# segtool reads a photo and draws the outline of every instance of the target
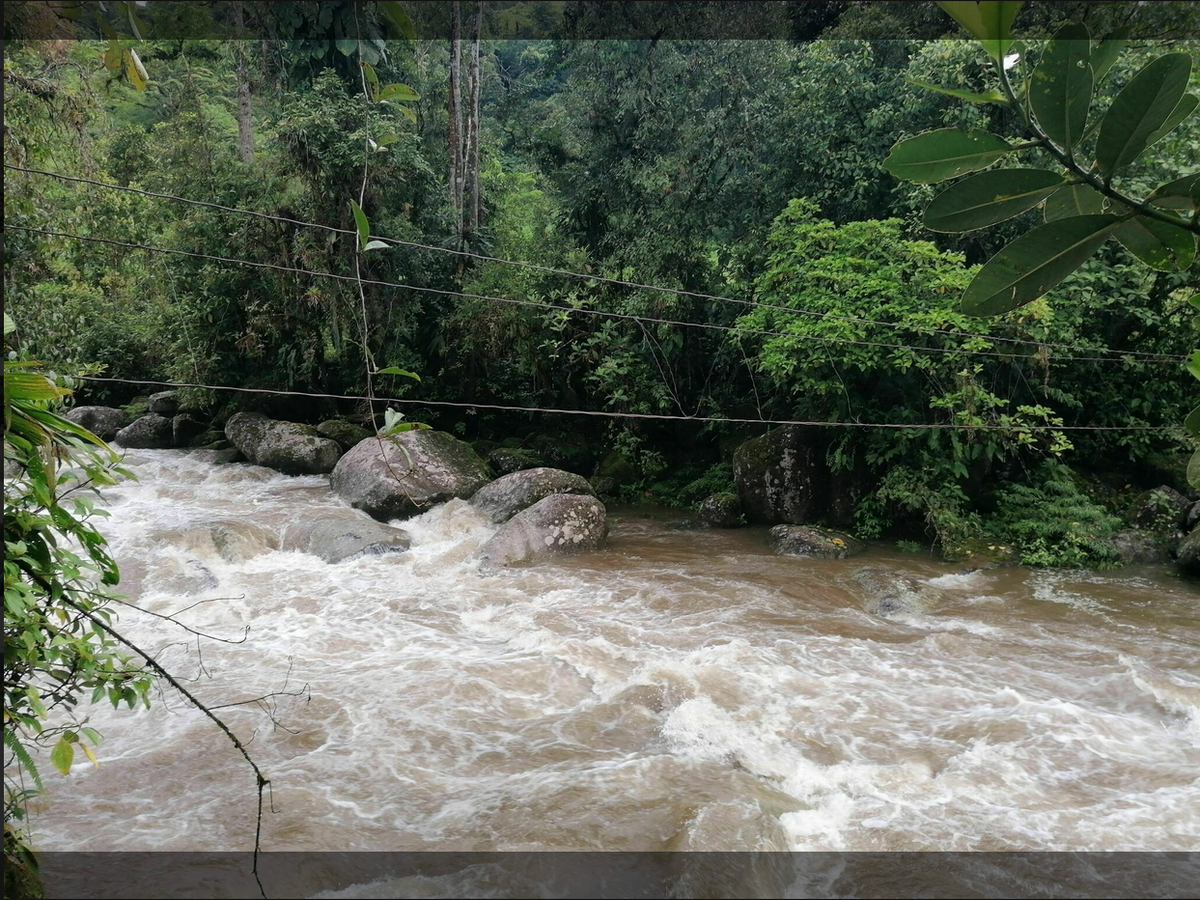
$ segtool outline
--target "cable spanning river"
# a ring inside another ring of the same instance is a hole
[[[474,554],[495,529],[458,500],[402,524],[414,540],[410,552],[328,564],[310,555],[275,549],[288,526],[322,515],[351,515],[322,478],[291,478],[248,465],[216,465],[208,452],[133,451],[126,460],[139,479],[109,490],[105,525],[124,575],[122,590],[150,611],[173,613],[193,628],[246,642],[223,644],[197,638],[133,609],[120,610],[120,627],[215,706],[284,691],[268,702],[220,710],[273,781],[273,808],[262,824],[265,851],[743,850],[824,851],[1197,850],[1200,846],[1200,588],[1161,568],[1106,572],[977,571],[883,548],[843,562],[774,557],[762,529],[683,531],[658,514],[612,509],[609,550],[530,568],[481,574]],[[49,776],[50,796],[34,810],[35,844],[42,850],[244,850],[254,845],[254,779],[246,764],[209,722],[168,690],[146,711],[92,707],[90,722],[104,734],[98,770],[78,762],[69,780]]]

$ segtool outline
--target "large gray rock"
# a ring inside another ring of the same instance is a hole
[[[518,513],[550,495],[563,494],[594,495],[593,488],[583,476],[558,469],[540,467],[515,471],[483,486],[472,497],[470,503],[494,523],[506,522]]]
[[[744,523],[742,516],[742,502],[738,495],[724,491],[717,494],[710,494],[700,503],[700,508],[696,510],[696,518],[706,525],[711,525],[715,528],[736,528]]]
[[[803,523],[820,517],[822,493],[827,477],[822,454],[815,444],[816,433],[800,426],[783,426],[740,445],[733,457],[734,478],[746,519],[754,523]]]
[[[1135,500],[1130,511],[1130,520],[1137,526],[1165,531],[1183,526],[1190,506],[1188,499],[1170,486],[1163,485],[1139,495]]]
[[[815,558],[842,559],[862,552],[866,545],[850,535],[828,529],[799,525],[777,525],[770,530],[771,544],[777,554]]]
[[[1127,529],[1112,534],[1111,541],[1113,548],[1123,564],[1147,564],[1164,563],[1168,561],[1168,553],[1163,541],[1150,532],[1136,529]]]
[[[173,442],[176,447],[185,447],[193,445],[206,431],[206,425],[188,414],[177,414],[172,419],[172,426]]]
[[[116,433],[113,441],[123,447],[141,449],[165,449],[174,446],[172,420],[154,413],[150,413],[137,419]]]
[[[179,401],[175,391],[168,390],[149,395],[149,408],[151,412],[169,418],[174,416],[179,410]]]
[[[66,412],[65,417],[69,420],[87,429],[104,441],[112,441],[118,432],[129,423],[129,416],[121,409],[103,406],[78,406]]]
[[[230,563],[237,563],[280,548],[279,538],[272,530],[244,519],[218,519],[193,522],[168,529],[160,534],[161,539],[195,554],[202,559],[219,558]]]
[[[286,550],[298,550],[315,555],[332,564],[354,558],[408,551],[411,542],[407,532],[375,521],[357,514],[352,514],[353,518],[333,515],[310,521],[303,521],[289,527],[283,537],[282,548]]]
[[[323,474],[331,471],[341,455],[341,447],[333,440],[319,436],[312,427],[295,423],[271,419],[258,413],[242,412],[231,416],[225,426],[226,436],[249,461],[290,475]]]
[[[334,491],[351,505],[380,520],[412,517],[439,503],[455,498],[468,498],[491,479],[490,470],[469,445],[444,432],[421,429],[384,437],[370,437],[360,442],[339,460],[331,475],[331,485]]]
[[[497,474],[503,476],[514,472],[542,467],[546,464],[541,456],[535,451],[517,448],[500,447],[491,451],[487,457],[488,463]]]
[[[1179,545],[1175,552],[1176,563],[1186,572],[1196,575],[1200,575],[1200,527],[1190,533]]]
[[[335,441],[342,447],[343,451],[347,451],[366,438],[370,436],[370,431],[364,427],[341,419],[331,419],[322,422],[316,426],[316,432],[320,435]]]
[[[481,549],[481,557],[488,566],[507,566],[533,562],[550,557],[598,549],[604,545],[608,529],[606,511],[602,503],[591,495],[554,494],[539,501],[510,519]]]

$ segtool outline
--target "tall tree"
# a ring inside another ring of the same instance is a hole
[[[233,6],[238,39],[235,43],[234,48],[236,67],[237,93],[237,115],[239,134],[239,156],[242,162],[248,163],[252,161],[254,151],[251,118],[251,97],[247,66],[246,45],[244,39],[244,13],[242,0],[235,0]]]
[[[467,172],[470,184],[469,234],[473,239],[479,229],[481,204],[480,189],[480,134],[481,72],[480,58],[481,52],[481,37],[484,7],[483,0],[476,0],[471,52],[470,87],[471,106],[469,114],[468,131]]]
[[[463,224],[462,215],[463,201],[463,159],[462,136],[463,131],[461,85],[461,29],[460,6],[458,0],[452,2],[450,52],[448,138],[450,153],[450,170],[449,187],[451,204],[455,214],[455,230],[461,241]]]

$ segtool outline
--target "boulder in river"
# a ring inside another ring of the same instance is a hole
[[[353,513],[353,517],[332,515],[298,523],[288,527],[283,536],[282,548],[286,550],[298,550],[315,555],[331,564],[360,557],[402,552],[409,550],[411,541],[407,532]]]
[[[540,467],[515,471],[483,486],[471,497],[471,504],[494,523],[506,522],[518,513],[550,495],[561,494],[593,495],[592,487],[583,476],[558,469]]]
[[[115,443],[123,447],[135,449],[165,449],[174,446],[172,420],[153,412],[135,419],[132,423],[118,431],[114,438]]]
[[[816,434],[814,429],[788,425],[777,428],[738,447],[733,456],[734,479],[747,521],[758,523],[802,523],[819,517],[822,492],[827,476],[823,455],[816,444]]]
[[[230,441],[252,462],[290,475],[323,474],[332,471],[341,454],[341,448],[334,440],[319,436],[311,426],[271,419],[255,412],[240,412],[230,417],[225,426],[225,432]]]
[[[862,552],[865,548],[865,544],[850,535],[828,529],[802,525],[777,525],[770,530],[771,544],[776,554],[815,558],[842,559]]]
[[[1200,528],[1196,528],[1181,541],[1175,552],[1175,558],[1177,563],[1184,571],[1194,575],[1200,575]]]
[[[175,391],[169,390],[152,394],[149,398],[149,410],[154,413],[169,418],[174,416],[179,410],[179,404],[178,397]]]
[[[174,527],[163,532],[160,537],[171,544],[196,554],[201,560],[219,558],[229,563],[241,562],[270,551],[279,549],[280,543],[277,535],[273,531],[255,523],[241,519],[213,519]]]
[[[342,447],[343,451],[347,451],[366,438],[370,436],[369,430],[362,426],[347,421],[343,419],[331,419],[322,422],[316,426],[316,432],[321,436],[335,441]]]
[[[64,414],[67,419],[87,429],[104,441],[112,441],[120,429],[124,428],[129,422],[129,416],[121,409],[104,406],[80,406],[72,408]]]
[[[1130,509],[1130,520],[1139,527],[1167,531],[1184,525],[1190,505],[1188,499],[1170,486],[1163,485],[1138,495]]]
[[[497,474],[503,476],[514,472],[544,467],[545,463],[541,456],[535,451],[526,449],[500,447],[491,451],[487,457],[488,463]]]
[[[425,511],[434,505],[455,498],[468,498],[491,479],[490,470],[469,445],[444,432],[427,429],[418,429],[395,435],[370,437],[358,443],[339,460],[331,475],[331,486],[338,495],[352,506],[380,520],[409,518]]]
[[[204,435],[206,431],[206,425],[187,413],[176,414],[172,419],[172,428],[173,442],[176,447],[183,447],[192,446],[197,443],[197,439]]]
[[[608,525],[605,506],[592,495],[554,494],[544,498],[510,519],[482,548],[481,556],[485,564],[491,566],[507,566],[533,562],[546,558],[602,548],[607,536]]]
[[[737,494],[729,492],[720,492],[709,495],[702,501],[697,511],[697,519],[707,525],[720,528],[734,528],[743,524],[741,501]]]
[[[1167,550],[1162,541],[1150,532],[1137,529],[1126,529],[1112,534],[1111,541],[1113,548],[1124,564],[1152,564],[1168,562]]]

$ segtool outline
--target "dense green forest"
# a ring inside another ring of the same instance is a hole
[[[731,486],[730,452],[766,426],[708,421],[721,418],[976,426],[960,430],[828,428],[820,449],[833,476],[852,480],[851,508],[827,512],[863,536],[910,540],[952,554],[1005,543],[1029,564],[1115,563],[1111,542],[1136,492],[1165,483],[1183,488],[1188,445],[1180,424],[1194,403],[1180,358],[1194,346],[1194,267],[1151,269],[1115,240],[1043,298],[997,319],[964,315],[958,300],[980,264],[1044,216],[1040,206],[995,227],[956,235],[926,229],[921,214],[939,188],[897,179],[882,167],[891,145],[918,132],[950,126],[1016,133],[1015,110],[926,89],[989,90],[989,60],[934,4],[770,4],[789,40],[592,39],[591,4],[482,4],[464,4],[457,63],[443,10],[412,10],[417,39],[400,39],[381,4],[292,4],[287,16],[248,1],[244,12],[253,40],[182,39],[153,21],[142,40],[72,40],[74,23],[55,23],[63,40],[21,40],[19,16],[7,22],[4,163],[87,179],[73,182],[10,168],[5,171],[5,296],[24,351],[61,373],[341,395],[674,416],[671,420],[586,417],[405,404],[403,414],[490,449],[502,444],[607,483],[622,500],[688,506]],[[1020,26],[1048,34],[1063,21],[1085,20],[1095,36],[1126,25],[1131,38],[1097,95],[1108,99],[1164,49],[1197,54],[1181,4],[1031,4]],[[366,402],[184,390],[185,403],[215,423],[249,407],[299,421],[372,419]],[[1121,178],[1141,191],[1194,169],[1200,139],[1194,118],[1164,135]],[[123,406],[159,388],[89,381],[79,401]],[[412,243],[358,252],[354,203],[360,205],[372,234]],[[269,219],[105,187],[105,183],[269,214]],[[1056,431],[1045,426],[1166,426],[1164,430]],[[352,20],[361,40],[313,40],[342,34]]]

